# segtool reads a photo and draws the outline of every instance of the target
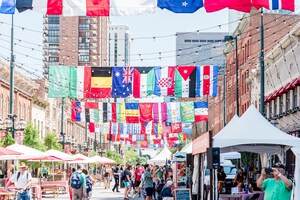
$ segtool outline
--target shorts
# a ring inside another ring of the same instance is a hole
[[[145,188],[146,192],[146,196],[152,196],[154,192],[154,188]]]
[[[123,182],[124,186],[127,187],[131,187],[131,186],[130,182]]]
[[[139,187],[141,183],[141,181],[135,181],[135,187]]]

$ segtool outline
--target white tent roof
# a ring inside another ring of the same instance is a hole
[[[242,117],[235,122],[229,124],[222,130],[213,138],[213,147],[220,147],[222,152],[241,151],[245,151],[259,153],[268,153],[273,154],[280,153],[282,149],[281,147],[284,146],[286,150],[294,146],[299,148],[300,144],[300,139],[293,136],[289,135],[282,131],[277,128],[264,118],[252,104],[243,115]]]
[[[169,147],[164,147],[164,149],[153,158],[147,162],[150,164],[153,164],[162,165],[166,164],[166,161],[171,159],[172,157],[172,152],[167,148]]]
[[[47,155],[54,156],[64,161],[72,161],[76,159],[72,156],[66,153],[56,150],[50,149],[52,150],[49,150],[45,152]]]
[[[73,156],[72,156],[75,160],[73,161],[67,162],[71,164],[74,163],[79,163],[83,164],[90,163],[97,163],[97,161],[91,158],[81,154],[77,154]]]
[[[12,159],[26,159],[33,158],[44,157],[48,155],[43,152],[27,146],[18,144],[14,144],[9,146],[8,146],[5,148],[12,150],[13,150],[17,152],[22,153],[22,155],[14,156],[10,158]]]
[[[193,148],[192,142],[188,143],[180,152],[187,153],[187,154],[191,154],[192,152],[192,146]]]
[[[97,156],[92,157],[90,158],[94,160],[98,162],[96,163],[103,164],[116,164],[116,161],[113,160],[105,157]]]
[[[241,153],[237,152],[229,152],[225,153],[221,153],[220,155],[220,159],[223,160],[238,159],[242,158],[241,157]]]

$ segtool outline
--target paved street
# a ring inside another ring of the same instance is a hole
[[[113,199],[117,200],[123,199],[124,195],[124,189],[122,188],[120,193],[113,193],[111,189],[106,189],[105,191],[104,187],[100,186],[96,186],[94,187],[93,188],[93,192],[92,199],[95,200],[108,200]],[[57,197],[55,198],[54,199],[52,195],[43,196],[43,200],[44,199],[66,200],[69,199],[69,194],[61,194]],[[136,196],[130,199],[138,200],[142,200],[144,198],[139,198],[137,194]]]

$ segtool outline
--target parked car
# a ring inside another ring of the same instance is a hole
[[[233,182],[234,179],[237,174],[238,170],[238,168],[234,165],[232,164],[230,160],[226,160],[220,164],[224,169],[224,171],[226,175],[225,185],[223,189],[222,188],[222,193],[227,194],[231,194],[231,188],[234,187]],[[210,169],[205,169],[204,186],[204,199],[207,199],[210,189]]]

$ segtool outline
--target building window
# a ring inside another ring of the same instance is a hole
[[[1,93],[0,98],[0,119],[2,119],[2,116],[3,112],[2,114],[3,110],[3,96]]]
[[[22,118],[20,118],[26,120],[26,108],[25,104],[23,104],[22,111]]]
[[[279,98],[279,104],[280,102],[279,109],[279,114],[282,114],[283,108],[283,97],[282,94]]]
[[[77,32],[74,30],[71,32],[74,34]]]
[[[184,42],[191,42],[191,40],[184,40]]]
[[[79,59],[79,62],[89,62],[90,60],[90,59],[89,55],[80,55],[78,59]]]
[[[293,91],[293,108],[294,108],[298,107],[298,103],[297,100],[298,102],[297,91],[297,86]]]
[[[76,38],[77,37],[72,37],[72,40],[75,40]]]
[[[31,111],[30,106],[28,106],[27,111],[27,120],[30,121],[31,119]]]
[[[72,46],[75,46],[77,44],[73,43]]]
[[[66,24],[62,24],[62,27],[66,27]]]
[[[290,93],[289,91],[286,95],[286,111],[287,113],[290,109]]]
[[[66,30],[62,30],[62,33],[65,34],[66,34]]]
[[[72,27],[76,27],[76,24],[72,24]]]
[[[67,19],[64,17],[63,16],[62,21],[65,21]]]
[[[275,99],[274,102],[274,116],[278,115],[277,114],[277,99]]]

